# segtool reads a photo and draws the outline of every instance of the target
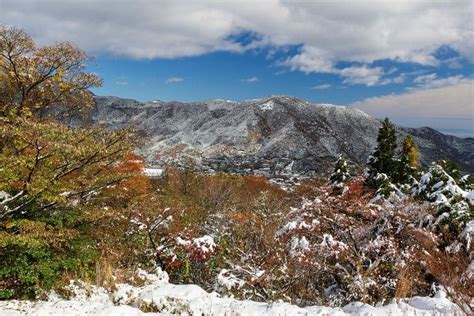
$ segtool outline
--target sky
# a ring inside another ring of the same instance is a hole
[[[430,126],[449,134],[474,137],[474,0],[440,1],[412,0],[294,1],[272,0],[249,1],[225,0],[218,1],[182,0],[167,1],[79,0],[0,0],[0,24],[24,28],[41,46],[64,40],[72,41],[96,59],[87,65],[87,70],[98,74],[104,81],[103,87],[93,90],[98,95],[111,95],[139,100],[192,101],[218,98],[236,100],[260,98],[272,95],[291,95],[310,102],[354,106],[380,118],[387,116],[398,124],[415,127]]]

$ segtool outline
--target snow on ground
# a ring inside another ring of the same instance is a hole
[[[148,284],[138,287],[127,284],[118,284],[113,292],[108,292],[103,288],[87,285],[81,282],[72,282],[68,289],[73,294],[70,300],[63,299],[53,293],[47,301],[0,301],[0,315],[5,316],[30,315],[97,315],[101,316],[142,315],[260,315],[355,315],[376,316],[415,315],[419,316],[452,315],[462,315],[458,307],[448,300],[443,292],[439,292],[433,297],[416,297],[399,302],[393,302],[387,305],[374,307],[360,302],[351,303],[341,308],[335,308],[315,306],[302,308],[291,304],[279,302],[271,303],[263,303],[226,297],[221,297],[216,293],[209,293],[196,285],[178,285],[170,284],[166,273],[161,272],[157,275],[141,274],[148,280]]]

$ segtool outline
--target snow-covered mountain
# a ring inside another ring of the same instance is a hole
[[[358,165],[363,165],[375,146],[380,121],[364,112],[350,107],[308,103],[292,97],[284,96],[272,96],[268,98],[244,101],[214,100],[187,103],[152,101],[143,103],[138,101],[113,97],[96,97],[96,107],[89,115],[87,122],[94,124],[105,124],[113,128],[133,126],[142,131],[146,139],[140,150],[152,164],[188,156],[196,160],[203,168],[250,173],[257,171],[265,174],[294,173],[325,173],[340,153]],[[415,129],[411,128],[397,127],[400,141],[407,133],[412,134],[421,152],[423,165],[438,159],[447,159],[459,162],[466,171],[474,172],[474,138],[460,138],[443,134],[427,127]]]

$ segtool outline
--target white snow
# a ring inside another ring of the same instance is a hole
[[[470,203],[474,205],[474,190],[470,190],[467,195],[466,198]]]
[[[142,171],[146,176],[153,177],[161,177],[163,174],[163,169],[157,168],[143,168]]]
[[[228,290],[229,290],[233,288],[237,288],[237,289],[241,287],[245,284],[245,281],[240,279],[233,274],[228,270],[226,269],[222,269],[219,274],[217,278],[218,284],[223,287],[224,287]]]
[[[182,238],[178,236],[178,237],[175,238],[175,242],[177,246],[178,245],[182,246],[187,247],[191,245],[191,241],[182,239]]]
[[[292,237],[291,243],[290,246],[290,254],[292,257],[303,256],[305,252],[311,251],[310,250],[310,244],[308,240],[307,240],[305,236],[304,236],[300,239],[297,237]]]
[[[259,105],[259,106],[263,111],[272,110],[273,110],[274,106],[274,101],[272,100],[270,100],[266,102]]]
[[[239,300],[228,297],[220,297],[216,292],[208,293],[196,285],[176,285],[168,283],[166,273],[158,271],[161,275],[152,278],[146,275],[149,284],[140,287],[136,287],[128,284],[118,284],[112,292],[108,292],[104,289],[86,284],[81,282],[71,283],[70,288],[74,294],[70,300],[63,299],[53,293],[47,301],[0,301],[0,315],[6,316],[29,315],[99,315],[103,316],[130,315],[252,315],[362,315],[370,316],[409,315],[462,315],[458,307],[447,299],[444,293],[439,292],[433,297],[416,297],[409,299],[402,299],[398,303],[394,301],[386,305],[379,304],[375,307],[359,302],[351,303],[341,308],[335,308],[320,306],[301,307],[282,302],[264,303],[245,300]],[[154,311],[146,313],[141,310]]]
[[[323,236],[323,240],[320,245],[324,247],[334,248],[345,249],[349,247],[344,243],[340,241],[335,240],[334,237],[330,234],[324,234]]]
[[[3,200],[9,198],[10,196],[7,192],[3,191],[0,191],[0,200]]]
[[[214,242],[213,238],[211,236],[205,235],[205,236],[193,239],[193,246],[200,250],[203,253],[207,253],[211,252],[211,253],[215,251],[217,246]]]
[[[466,244],[466,249],[470,249],[471,243],[474,238],[474,220],[470,220],[466,225],[466,226],[460,235],[461,238],[465,240]]]

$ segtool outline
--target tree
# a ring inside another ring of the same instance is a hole
[[[419,153],[415,143],[411,135],[407,135],[403,141],[402,146],[400,153],[400,158],[398,162],[397,170],[395,178],[395,182],[402,184],[408,183],[411,179],[416,177],[419,169]]]
[[[419,153],[416,145],[411,135],[407,135],[404,140],[403,143],[402,152],[402,156],[406,156],[407,157],[407,161],[409,166],[415,169],[418,169],[419,165]]]
[[[112,132],[102,129],[73,129],[57,123],[45,123],[22,120],[13,125],[0,127],[0,190],[10,194],[9,198],[0,200],[0,220],[5,218],[29,216],[30,213],[59,205],[66,205],[73,200],[77,204],[86,200],[91,195],[126,178],[129,173],[125,172],[111,172],[115,164],[120,161],[131,148],[128,131]]]
[[[437,205],[438,218],[435,223],[450,223],[454,231],[458,230],[465,224],[474,219],[474,205],[472,202],[472,191],[467,191],[457,184],[457,180],[453,174],[453,170],[445,170],[446,166],[453,166],[445,161],[441,161],[431,165],[428,171],[422,174],[419,182],[414,185],[412,192],[415,197],[432,202]]]
[[[329,180],[330,184],[335,190],[340,191],[344,188],[344,185],[351,177],[348,170],[346,161],[341,154],[335,164],[334,170],[331,174]]]
[[[56,113],[67,114],[84,111],[91,108],[93,104],[92,94],[88,90],[89,88],[100,86],[102,82],[95,74],[84,72],[86,62],[91,60],[84,52],[68,42],[61,42],[51,46],[37,47],[31,37],[22,30],[14,27],[0,27],[0,117],[2,121],[7,122],[19,117],[29,117],[34,114],[41,115],[54,113],[50,109],[55,108]]]
[[[84,52],[69,43],[58,43],[52,46],[37,47],[29,35],[19,29],[12,27],[0,27],[0,172],[1,180],[0,189],[11,196],[0,201],[0,219],[26,213],[27,209],[42,209],[56,205],[60,202],[66,203],[69,198],[83,198],[87,193],[95,192],[125,177],[123,173],[110,174],[106,172],[131,149],[131,132],[126,130],[111,132],[98,128],[83,129],[67,127],[52,120],[56,114],[70,114],[87,110],[93,107],[93,100],[88,88],[100,85],[100,80],[93,74],[84,72],[84,63],[90,59]]]
[[[396,133],[394,125],[390,122],[388,118],[385,118],[379,130],[377,141],[377,146],[373,154],[369,158],[367,163],[369,171],[368,182],[372,187],[375,183],[375,179],[379,173],[383,173],[392,178],[395,169],[394,168],[396,164],[394,158],[397,144]]]
[[[93,231],[94,225],[106,217],[108,228],[115,225],[114,221],[128,219],[125,212],[118,208],[116,197],[124,198],[119,189],[124,180],[136,176],[140,171],[124,166],[133,144],[132,133],[128,130],[110,131],[103,128],[71,128],[56,121],[59,116],[78,114],[91,109],[94,103],[89,88],[100,85],[100,80],[93,74],[85,72],[85,63],[90,59],[85,53],[69,43],[59,43],[51,46],[37,47],[29,35],[21,30],[10,27],[0,27],[0,292],[0,299],[18,297],[34,297],[55,285],[64,273],[74,273],[77,278],[93,278],[99,253],[109,253],[110,245],[99,248],[103,240],[108,240],[97,230]]]
[[[457,182],[462,178],[460,171],[459,172],[460,168],[459,164],[453,161],[447,160],[440,160],[436,163],[440,166]]]

